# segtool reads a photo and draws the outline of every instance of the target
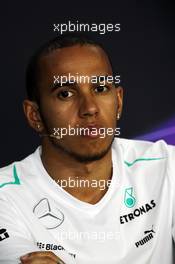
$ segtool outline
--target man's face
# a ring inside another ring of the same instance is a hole
[[[121,89],[116,89],[113,83],[106,82],[105,86],[100,86],[100,83],[82,82],[53,88],[54,84],[54,76],[69,76],[69,74],[73,76],[112,76],[112,70],[107,56],[101,48],[91,45],[75,45],[75,46],[58,49],[41,58],[39,63],[40,69],[39,79],[40,101],[40,111],[45,130],[44,132],[49,134],[53,133],[54,129],[71,127],[75,128],[86,127],[91,124],[103,128],[116,128],[117,113],[121,99]],[[87,161],[101,159],[110,149],[114,136],[110,134],[103,138],[99,135],[96,137],[90,137],[82,135],[73,135],[75,136],[66,135],[61,139],[48,138],[50,143],[80,161]]]

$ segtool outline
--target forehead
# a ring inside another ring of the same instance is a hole
[[[59,49],[57,49],[46,55],[42,56],[39,62],[40,68],[43,71],[48,74],[57,74],[74,73],[74,72],[90,74],[90,73],[97,74],[105,72],[107,73],[111,73],[112,71],[110,63],[108,57],[103,50],[103,49],[98,46],[90,45],[91,44],[86,44],[84,45],[76,45]]]

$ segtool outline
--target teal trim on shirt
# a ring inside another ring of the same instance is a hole
[[[130,163],[131,162],[125,161],[123,162],[129,167],[133,166],[136,162],[141,161],[152,161],[164,159],[167,157],[161,157],[159,158],[139,158]]]
[[[13,173],[14,181],[8,182],[6,182],[2,184],[0,184],[0,188],[5,187],[3,186],[11,184],[20,185],[21,184],[19,178],[17,174],[16,166],[14,164],[13,169]]]

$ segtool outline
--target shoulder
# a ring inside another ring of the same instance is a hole
[[[7,195],[10,190],[14,191],[12,190],[16,191],[16,187],[17,188],[25,183],[27,179],[27,175],[31,175],[34,173],[34,169],[35,169],[33,165],[35,156],[39,150],[39,148],[38,147],[36,151],[25,158],[19,161],[15,161],[9,165],[4,167],[0,168],[0,195],[7,193]]]
[[[169,163],[172,159],[174,157],[175,159],[175,146],[168,145],[164,140],[160,140],[155,142],[128,139],[120,138],[115,138],[112,147],[114,151],[120,148],[120,152],[126,162],[128,162],[128,166],[134,162],[136,162],[140,160],[162,160],[162,159]]]

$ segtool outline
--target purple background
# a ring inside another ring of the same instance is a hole
[[[174,116],[165,122],[161,124],[157,127],[151,131],[149,132],[135,137],[135,139],[146,140],[153,141],[153,142],[158,140],[160,139],[164,139],[168,144],[175,145],[175,116]]]

